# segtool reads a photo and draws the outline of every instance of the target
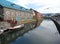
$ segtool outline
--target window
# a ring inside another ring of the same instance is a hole
[[[10,15],[10,11],[6,11],[6,15]]]
[[[19,16],[19,12],[16,12],[16,16]]]

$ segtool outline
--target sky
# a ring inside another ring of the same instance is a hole
[[[36,10],[41,13],[60,13],[60,0],[7,0],[9,1],[19,5],[29,9],[32,8],[35,10]]]

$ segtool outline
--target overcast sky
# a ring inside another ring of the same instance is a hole
[[[13,2],[26,8],[32,8],[42,13],[60,13],[60,0],[7,0]]]

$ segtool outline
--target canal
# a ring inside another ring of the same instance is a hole
[[[29,24],[26,24],[26,25],[23,29],[10,32],[6,33],[4,33],[4,34],[0,36],[0,44],[59,44],[60,42],[60,36],[58,32],[54,23],[50,20],[43,20],[43,21],[39,26],[35,26],[38,25],[33,23]]]

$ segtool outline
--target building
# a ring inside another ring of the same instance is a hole
[[[36,19],[37,19],[38,22],[41,18],[41,14],[38,12],[34,10],[24,8],[24,7],[18,5],[8,1],[4,0],[0,0],[0,25],[1,23],[0,27],[5,28],[3,29],[7,29],[9,27],[19,26],[19,25],[31,22],[35,21],[33,20]],[[34,19],[32,18],[35,17]]]
[[[0,28],[2,24],[2,28],[3,26],[6,27],[4,26],[5,24],[7,28],[8,24],[9,25],[13,27],[18,25],[26,23],[30,21],[30,23],[33,17],[33,14],[30,9],[27,9],[21,6],[15,4],[11,2],[4,0],[0,0],[0,25],[1,23]]]
[[[32,17],[38,21],[41,21],[42,17],[42,14],[39,12],[35,10],[31,9],[32,10],[34,14],[33,13],[34,16]]]

